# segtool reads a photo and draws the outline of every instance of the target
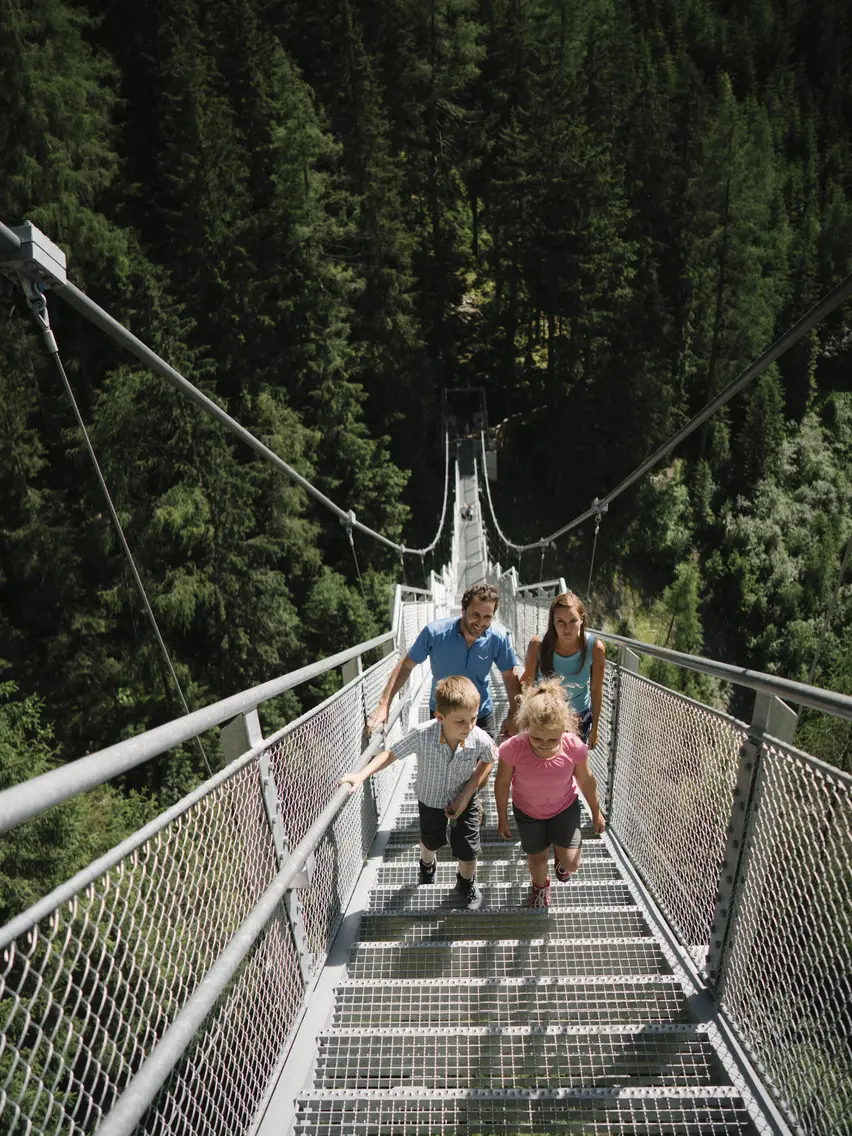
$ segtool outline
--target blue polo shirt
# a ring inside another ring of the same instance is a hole
[[[489,679],[490,670],[494,664],[501,672],[515,668],[517,661],[508,632],[489,628],[469,647],[464,638],[459,617],[451,617],[429,623],[420,633],[407,654],[417,665],[430,659],[432,674],[432,688],[430,698],[430,710],[435,710],[434,690],[440,680],[451,675],[463,675],[474,683],[480,694],[479,719],[493,710]]]

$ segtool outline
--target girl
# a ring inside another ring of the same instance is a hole
[[[499,746],[499,762],[494,791],[498,816],[498,832],[503,839],[512,840],[508,817],[509,788],[511,784],[513,810],[523,850],[527,855],[532,884],[528,905],[532,909],[550,907],[549,849],[553,844],[556,857],[556,878],[565,883],[579,866],[581,855],[580,806],[575,779],[587,800],[596,833],[604,832],[605,822],[599,803],[596,781],[588,766],[588,748],[577,734],[577,715],[568,705],[563,687],[558,679],[549,679],[527,689],[521,697],[517,716],[518,734]]]
[[[584,606],[578,596],[571,592],[559,594],[553,601],[549,611],[547,629],[543,638],[534,635],[528,646],[522,682],[524,686],[531,685],[538,679],[555,675],[562,683],[571,706],[578,716],[580,736],[590,749],[595,748],[598,738],[598,727],[603,695],[603,685],[606,657],[603,642],[587,634]]]

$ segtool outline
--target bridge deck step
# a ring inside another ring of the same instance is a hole
[[[453,887],[430,885],[419,887],[415,885],[406,887],[374,888],[370,896],[370,912],[393,911],[398,913],[453,910],[463,906],[463,901]],[[632,906],[632,898],[626,883],[615,882],[601,882],[554,884],[551,888],[551,909],[596,906]],[[502,883],[491,884],[483,887],[483,910],[498,909],[502,912],[526,907],[531,888],[529,882],[508,884]]]
[[[484,858],[478,862],[476,872],[477,881],[484,886],[509,883],[529,883],[529,873],[525,855],[512,858]],[[408,861],[400,860],[385,864],[379,869],[377,883],[378,888],[399,888],[418,884],[418,856],[416,851]],[[583,883],[593,881],[620,881],[621,877],[614,862],[608,859],[584,857],[579,869],[572,877],[572,883]],[[438,861],[435,883],[440,886],[451,886],[455,883],[456,867],[454,860]],[[555,878],[551,876],[555,887]]]
[[[527,858],[518,841],[506,841],[496,837],[487,839],[483,836],[482,847],[478,858],[480,862],[486,861],[505,860],[526,864]],[[395,840],[395,831],[390,834],[391,840],[385,851],[383,865],[396,865],[407,862],[416,865],[419,858],[418,833],[411,828],[405,840]],[[583,841],[582,865],[592,862],[598,864],[614,864],[608,849],[604,843],[591,839]],[[455,862],[450,849],[447,845],[438,852],[439,869],[442,864],[450,864]]]
[[[380,980],[398,978],[522,977],[526,975],[545,977],[609,974],[663,974],[670,970],[661,949],[652,937],[625,939],[480,940],[463,942],[359,943],[353,947],[348,972],[351,979]]]
[[[418,817],[401,818],[399,826],[389,834],[389,846],[394,846],[400,844],[416,844],[419,839],[420,830]],[[494,844],[504,848],[510,847],[514,842],[505,841],[498,834],[495,818],[487,818],[481,829],[481,839],[483,844]],[[595,843],[593,830],[590,824],[584,824],[581,829],[584,845],[584,852],[590,845]],[[512,831],[516,837],[516,830],[513,824]]]
[[[317,1089],[386,1090],[405,1088],[468,1089],[516,1088],[521,1089],[597,1088],[633,1085],[663,1086],[724,1084],[725,1075],[710,1039],[696,1027],[647,1027],[640,1029],[567,1033],[561,1030],[522,1029],[506,1031],[492,1029],[460,1032],[448,1029],[432,1032],[396,1030],[374,1037],[364,1031],[332,1030],[320,1036],[314,1082]]]
[[[325,1090],[299,1096],[294,1132],[344,1136],[398,1136],[402,1133],[463,1136],[484,1136],[488,1134],[528,1134],[538,1136],[647,1136],[651,1133],[684,1136],[754,1136],[755,1130],[741,1096],[730,1090],[641,1089],[628,1090],[559,1090],[548,1093],[541,1090],[497,1090],[473,1092],[426,1090],[422,1093],[380,1091],[355,1093]]]
[[[429,941],[575,938],[629,938],[646,936],[650,931],[639,907],[618,906],[603,908],[559,908],[547,910],[514,909],[501,911],[481,908],[478,912],[448,909],[444,911],[403,914],[396,912],[370,912],[361,917],[360,936],[361,942],[382,941],[413,942]]]
[[[335,1027],[357,1026],[382,1030],[388,1027],[424,1028],[448,1026],[462,1031],[471,1026],[562,1025],[626,1024],[689,1021],[689,1013],[680,984],[668,976],[603,976],[597,979],[476,979],[444,980],[440,986],[428,981],[396,980],[379,983],[351,981],[337,988],[333,1023]]]

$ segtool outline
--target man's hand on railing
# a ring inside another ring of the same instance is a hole
[[[368,734],[371,734],[386,723],[389,715],[389,709],[388,705],[380,703],[367,722],[366,729]]]

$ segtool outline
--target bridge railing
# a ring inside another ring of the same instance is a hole
[[[344,685],[334,695],[267,739],[261,739],[256,711],[248,708],[223,730],[223,748],[232,750],[230,765],[167,812],[0,930],[0,1130],[8,1134],[89,1133],[96,1131],[168,1030],[200,994],[211,973],[239,936],[336,795],[339,775],[364,760],[366,723],[394,666],[426,622],[443,612],[429,592],[397,588],[391,652],[364,670],[356,649],[344,668]],[[307,989],[335,933],[400,771],[396,765],[372,780],[320,833],[304,870],[292,879],[200,1028],[145,1115],[140,1130],[151,1133],[217,1133],[228,1136],[250,1130],[268,1082],[300,1016]],[[406,724],[409,701],[396,704],[387,737],[392,741]],[[414,673],[408,686],[409,698],[425,675]],[[367,749],[375,753],[382,740],[377,737]]]
[[[618,662],[608,662],[598,744],[590,756],[611,833],[681,945],[714,994],[722,1013],[778,1103],[807,1136],[832,1136],[848,1129],[852,1104],[852,776],[792,746],[796,716],[782,698],[852,721],[852,698],[594,630],[618,650]],[[638,672],[642,658],[653,658],[752,689],[756,699],[747,723],[663,686]],[[499,575],[500,613],[522,653],[531,635],[543,633],[552,596],[565,588],[562,580],[520,588],[514,570]]]

